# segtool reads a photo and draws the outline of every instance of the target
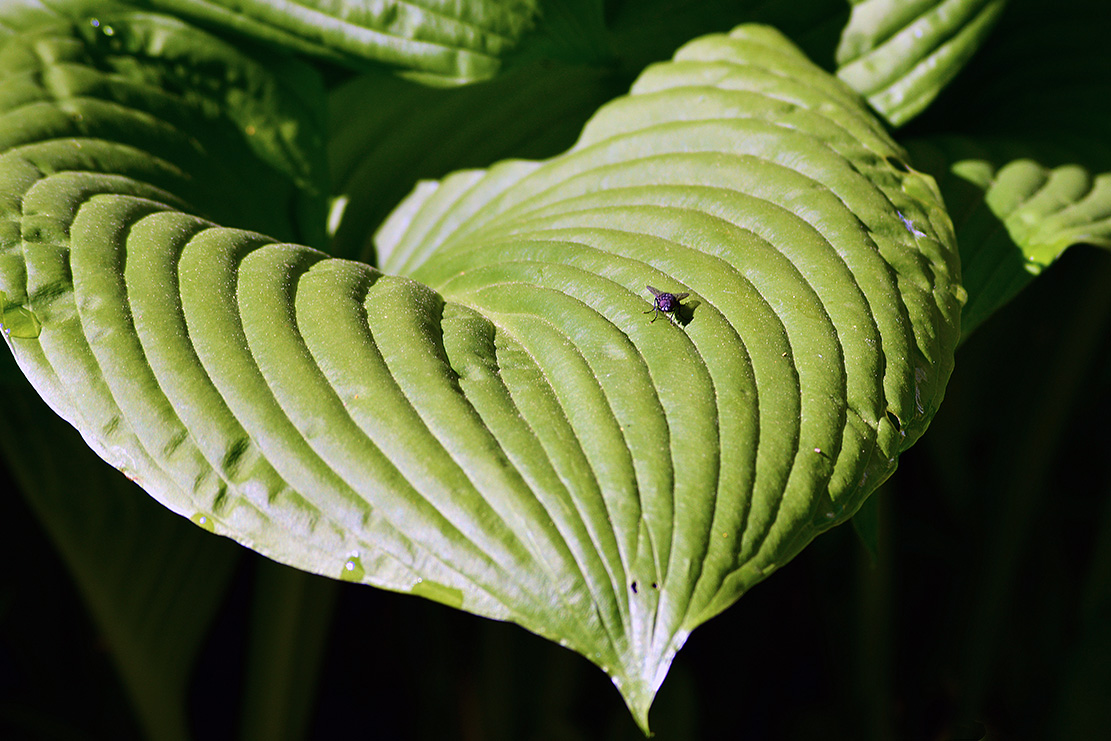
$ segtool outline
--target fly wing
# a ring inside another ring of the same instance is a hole
[[[674,294],[675,301],[680,301],[685,298],[691,294],[688,292],[684,292],[682,293]]]
[[[659,296],[663,292],[648,284],[646,287],[654,296]]]

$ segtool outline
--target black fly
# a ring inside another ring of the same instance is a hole
[[[653,317],[650,323],[654,322],[658,317],[662,313],[666,315],[673,315],[678,311],[681,306],[681,300],[691,295],[687,292],[675,294],[661,291],[648,284],[647,289],[654,295],[654,304],[653,308],[642,313],[653,313]]]

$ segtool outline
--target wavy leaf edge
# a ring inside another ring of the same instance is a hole
[[[539,163],[508,162],[420,187],[379,234],[387,264],[400,261],[412,280],[178,211],[190,201],[172,194],[195,163],[193,150],[165,146],[152,161],[128,142],[75,136],[130,110],[102,112],[92,102],[60,127],[26,131],[0,155],[0,195],[10,223],[0,261],[0,288],[42,324],[37,339],[5,338],[36,389],[103,456],[172,510],[280,561],[315,572],[416,593],[489,617],[512,620],[588,657],[610,674],[643,729],[652,699],[688,633],[791,558],[818,533],[849,518],[924,429],[942,397],[957,339],[962,295],[952,230],[931,179],[916,172],[850,90],[817,68],[772,28],[746,26],[695,41],[641,75],[630,94],[602,108],[567,154]],[[649,285],[690,296],[675,322],[652,322]],[[143,114],[172,133],[181,104],[159,98],[161,108]],[[6,56],[3,63],[25,70],[56,64],[39,48],[30,57]],[[37,103],[50,109],[53,91],[39,87]],[[127,98],[141,112],[152,98]]]

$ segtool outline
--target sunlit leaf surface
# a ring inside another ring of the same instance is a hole
[[[2,49],[0,172],[0,290],[42,324],[38,338],[8,340],[34,387],[107,459],[172,509],[271,557],[307,570],[425,596],[489,617],[511,620],[583,654],[609,673],[643,727],[652,698],[688,633],[799,552],[816,534],[850,517],[928,425],[951,369],[962,297],[950,223],[931,180],[915,172],[850,89],[814,66],[779,34],[761,26],[698,39],[640,77],[630,94],[600,109],[569,152],[542,162],[512,161],[422,184],[385,224],[377,242],[385,273],[260,233],[297,234],[287,203],[314,181],[312,122],[252,59],[188,26],[143,16],[104,30],[77,25],[12,38]],[[153,55],[130,64],[120,49],[152,51],[152,40],[175,53],[211,57],[208,72],[225,83],[199,98],[173,83],[175,67]],[[269,91],[270,112],[244,125],[242,89]],[[678,309],[655,322],[649,286],[686,297]],[[257,136],[287,148],[243,145]]]
[[[837,54],[838,76],[863,95],[878,112],[894,125],[901,125],[925,109],[958,73],[981,46],[1007,4],[1006,0],[854,0],[851,17],[843,32]]]

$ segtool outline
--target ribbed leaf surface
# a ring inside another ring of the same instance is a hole
[[[1108,159],[1102,152],[1077,152],[1076,163],[1050,165],[1070,158],[1058,148],[1047,148],[1020,141],[1008,141],[992,138],[939,137],[928,140],[917,140],[910,145],[918,160],[941,177],[946,194],[963,207],[955,213],[962,246],[962,260],[969,300],[962,322],[964,334],[971,333],[980,323],[1008,301],[1071,246],[1079,243],[1111,248],[1111,171],[1095,172],[1079,163],[1087,159]]]
[[[1050,9],[1034,1],[1016,2],[1000,25],[993,43],[941,101],[930,127],[937,132],[963,131],[963,135],[943,134],[913,140],[907,144],[918,166],[936,177],[951,209],[960,244],[964,282],[970,298],[961,319],[965,337],[1074,243],[1111,247],[1111,113],[1111,57],[1102,47],[1111,17],[1109,7],[1080,0],[1061,0]],[[1027,33],[1036,26],[1040,41],[1032,47]]]
[[[416,71],[448,81],[466,81],[490,77],[498,70],[501,60],[537,22],[539,12],[537,0],[487,0],[466,3],[447,0],[301,0],[297,2],[274,2],[270,0],[145,0],[152,8],[241,33],[283,46],[360,67],[375,63]]]
[[[852,0],[852,13],[837,50],[838,76],[863,95],[876,110],[894,125],[901,125],[922,111],[957,74],[980,47],[1007,4],[1006,0]]]
[[[769,29],[744,26],[731,34],[701,38],[641,76],[631,94],[598,111],[570,152],[545,162],[509,162],[422,185],[386,224],[378,244],[388,273],[200,218],[232,208],[200,187],[221,174],[205,148],[167,147],[208,109],[99,66],[70,31],[11,43],[4,49],[4,116],[21,124],[0,155],[0,206],[5,216],[0,282],[11,306],[33,312],[43,329],[38,338],[9,340],[21,366],[42,394],[105,457],[171,508],[272,557],[308,570],[423,595],[480,614],[517,622],[587,656],[610,674],[641,723],[674,655],[690,631],[791,558],[818,533],[850,517],[924,429],[941,399],[957,338],[961,293],[951,229],[931,180],[914,172],[854,94]],[[120,94],[90,136],[92,107],[75,123],[68,89],[48,84],[62,71]],[[689,296],[675,316],[651,321],[648,285]],[[210,150],[235,131],[207,131]]]
[[[356,68],[377,68],[386,65],[443,85],[488,78],[497,74],[505,57],[516,50],[524,36],[536,29],[543,16],[538,0],[469,0],[463,3],[440,0],[299,0],[292,2],[265,0],[7,0],[0,7],[0,35],[17,34],[60,17],[82,23],[93,22],[114,32],[113,19],[140,8],[185,19],[226,34],[234,34],[281,49],[277,56],[293,51]]]

